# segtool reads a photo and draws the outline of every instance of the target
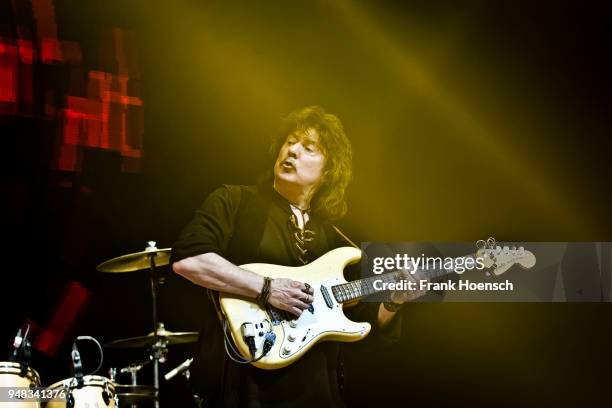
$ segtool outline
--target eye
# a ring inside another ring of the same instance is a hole
[[[310,153],[316,153],[320,151],[318,146],[317,143],[310,142],[305,145],[305,150]]]

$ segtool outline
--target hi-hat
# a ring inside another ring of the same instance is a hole
[[[199,333],[197,332],[171,332],[162,328],[157,331],[157,339],[162,341],[168,345],[172,345],[192,343],[197,342]],[[152,332],[145,336],[134,337],[130,338],[120,339],[105,344],[105,347],[112,348],[143,348],[151,346],[156,343],[156,339],[154,333]]]
[[[158,249],[154,247],[150,247],[144,251],[121,256],[106,261],[98,265],[96,269],[101,272],[117,273],[130,272],[147,269],[151,268],[151,256],[154,256],[156,266],[161,266],[168,265],[170,260],[171,248]]]

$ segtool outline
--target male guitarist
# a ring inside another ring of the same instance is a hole
[[[283,129],[270,148],[275,161],[273,171],[266,180],[255,186],[224,186],[211,193],[173,246],[172,267],[175,272],[196,284],[209,289],[209,294],[224,292],[247,297],[260,304],[267,304],[299,317],[313,300],[313,288],[306,282],[295,280],[290,276],[273,280],[235,266],[255,262],[291,266],[299,266],[310,262],[336,247],[350,245],[331,224],[331,220],[341,218],[346,212],[345,191],[351,177],[351,145],[338,118],[316,105],[295,111],[285,118]],[[343,406],[339,394],[337,378],[338,343],[326,342],[316,345],[294,364],[278,370],[262,370],[247,364],[238,364],[228,359],[224,350],[222,329],[217,319],[213,303],[209,302],[201,333],[200,352],[194,372],[195,392],[203,397],[206,406],[291,407],[311,407],[314,401],[319,408]],[[352,320],[371,322],[373,328],[389,336],[398,335],[400,319],[395,316],[401,304],[415,294],[394,292],[389,303],[369,303],[352,309]]]

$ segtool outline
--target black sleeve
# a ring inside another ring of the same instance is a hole
[[[186,258],[210,252],[216,253],[222,256],[226,256],[229,244],[233,233],[236,214],[240,204],[241,190],[240,186],[223,185],[209,195],[201,206],[196,212],[193,218],[183,230],[172,248],[171,264]]]

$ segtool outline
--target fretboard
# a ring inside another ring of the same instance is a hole
[[[392,283],[400,280],[402,271],[394,271],[382,274],[376,275],[346,283],[332,286],[332,292],[337,302],[342,303],[346,303],[360,300],[374,293],[380,293],[381,291],[374,288],[374,281],[381,281],[384,283]],[[438,269],[425,269],[419,268],[412,276],[415,280],[426,279],[430,281],[434,281],[452,273],[455,273],[453,269],[446,269],[442,268]],[[469,259],[475,259],[475,255],[468,255],[458,258]]]

